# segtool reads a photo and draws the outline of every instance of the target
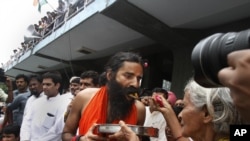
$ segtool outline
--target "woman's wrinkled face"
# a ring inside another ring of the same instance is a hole
[[[202,109],[200,108],[195,107],[195,106],[190,100],[190,94],[187,90],[184,95],[183,102],[184,106],[183,109],[178,116],[179,119],[180,117],[180,121],[182,128],[182,135],[188,137],[192,137],[197,136],[203,127],[204,123],[203,121],[204,115],[204,113]]]

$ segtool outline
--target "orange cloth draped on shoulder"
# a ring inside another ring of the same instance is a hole
[[[106,123],[107,113],[108,100],[107,87],[101,87],[100,89],[91,100],[83,112],[81,116],[81,118],[79,122],[79,135],[85,135],[86,133],[89,129],[94,123],[100,124],[104,124]],[[131,111],[125,119],[121,119],[125,121],[125,123],[135,125],[137,124],[137,110],[135,104],[134,104]],[[119,121],[114,121],[113,124],[118,124]]]

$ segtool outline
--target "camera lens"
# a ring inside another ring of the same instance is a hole
[[[227,55],[232,52],[238,50],[244,49],[248,49],[249,47],[249,36],[250,30],[246,30],[239,32],[217,33],[216,33],[200,41],[194,48],[191,55],[191,59],[194,69],[194,78],[196,82],[205,87],[218,87],[222,86],[219,81],[217,75],[219,71],[223,68],[228,66],[227,61]]]

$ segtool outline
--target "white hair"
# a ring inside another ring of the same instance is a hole
[[[201,86],[192,79],[190,79],[186,86],[184,90],[185,92],[189,92],[190,96],[190,100],[194,105],[196,107],[200,109],[204,107],[204,106],[208,109],[208,114],[212,116],[213,117],[213,121],[215,132],[226,133],[224,134],[229,134],[230,128],[230,124],[241,124],[241,119],[238,112],[233,104],[232,98],[231,98],[229,89],[225,87],[215,88],[206,88]]]

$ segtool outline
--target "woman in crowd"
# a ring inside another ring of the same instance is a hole
[[[230,128],[230,124],[241,124],[241,119],[238,113],[233,104],[232,98],[231,98],[229,89],[224,87],[225,88],[205,88],[199,85],[192,79],[191,79],[186,86],[184,90],[184,97],[183,99],[184,107],[179,116],[180,120],[181,118],[182,133],[183,134],[179,136],[191,137],[194,141],[225,141],[229,140]]]

